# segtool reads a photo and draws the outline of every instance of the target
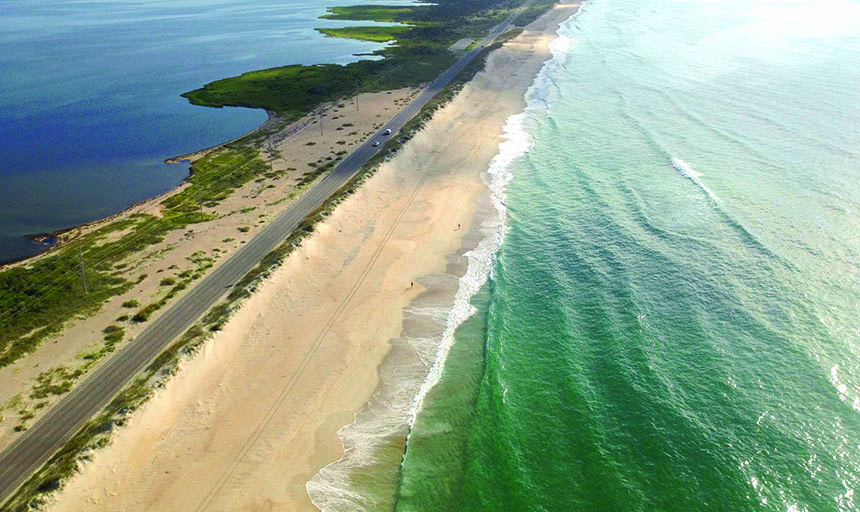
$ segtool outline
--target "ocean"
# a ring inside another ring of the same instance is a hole
[[[395,465],[360,464],[341,474],[328,467],[307,486],[313,499],[326,510],[471,511],[689,511],[694,510],[853,511],[860,505],[860,332],[860,2],[844,0],[748,1],[656,0],[591,0],[559,30],[552,55],[527,95],[528,110],[509,119],[506,139],[487,176],[496,206],[485,222],[486,239],[469,254],[469,267],[435,344],[430,372],[420,388],[410,387],[410,428],[396,458],[363,453],[370,460],[396,460]],[[317,485],[327,479],[340,495]]]
[[[291,64],[346,63],[362,58],[354,55],[383,47],[378,43],[324,37],[313,29],[360,23],[317,19],[330,6],[353,4],[347,0],[314,1],[308,0],[265,1],[227,0],[138,1],[8,0],[0,8],[0,235],[0,262],[41,252],[46,248],[25,238],[28,234],[44,233],[109,216],[137,202],[165,192],[178,185],[188,175],[187,165],[167,165],[163,160],[225,142],[249,132],[266,121],[265,111],[233,108],[215,109],[193,106],[179,95],[212,81],[254,70]]]

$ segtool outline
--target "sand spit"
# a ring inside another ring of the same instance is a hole
[[[103,510],[315,510],[306,493],[305,483],[325,465],[340,458],[344,451],[337,433],[369,399],[377,386],[377,368],[388,353],[391,340],[400,335],[406,306],[422,292],[422,276],[443,274],[449,269],[447,257],[458,252],[475,216],[478,200],[486,192],[481,176],[496,153],[506,118],[524,108],[522,97],[548,53],[547,46],[558,23],[575,12],[570,3],[540,18],[522,35],[489,57],[486,72],[481,73],[359,191],[339,206],[330,218],[277,270],[193,359],[183,362],[177,375],[131,418],[126,427],[69,482],[49,508],[56,511]]]

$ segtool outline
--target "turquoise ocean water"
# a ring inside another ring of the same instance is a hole
[[[504,238],[493,260],[492,278],[471,301],[478,313],[460,326],[437,383],[421,401],[400,466],[394,508],[404,511],[615,511],[700,510],[847,511],[860,509],[860,228],[860,3],[852,1],[676,1],[594,0],[561,28],[553,54],[528,96],[529,110],[508,122],[508,164],[497,163],[496,195],[505,218]]]

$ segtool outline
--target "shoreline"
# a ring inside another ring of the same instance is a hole
[[[300,131],[312,123],[312,119],[320,110],[326,111],[330,104],[326,104],[292,123],[287,124],[280,130],[272,130],[285,120],[272,111],[266,111],[267,119],[257,127],[246,133],[227,141],[189,153],[164,159],[163,162],[170,165],[187,163],[189,167],[186,175],[181,182],[174,187],[162,193],[136,202],[113,214],[86,222],[46,232],[22,235],[26,239],[44,245],[45,249],[35,254],[0,261],[0,271],[49,255],[53,251],[107,224],[133,214],[140,209],[145,209],[172,196],[181,190],[193,176],[192,164],[208,154],[223,148],[228,145],[255,135],[260,135],[272,140],[271,143],[279,143]],[[53,243],[45,245],[44,241],[53,238],[57,240]],[[304,122],[300,129],[293,131],[292,127]]]
[[[237,142],[254,135],[259,134],[265,136],[273,136],[280,131],[273,129],[281,123],[287,122],[274,111],[266,110],[267,118],[261,125],[244,134],[227,141],[205,148],[188,153],[164,159],[164,163],[169,164],[180,164],[184,162],[193,162],[205,156],[211,152],[222,148],[232,143]],[[289,125],[299,124],[302,120],[314,115],[321,109],[325,111],[326,104]],[[247,107],[230,107],[233,108],[249,108]]]
[[[522,129],[522,121],[531,104],[529,98],[552,55],[552,43],[557,40],[559,27],[579,13],[582,2],[557,3],[554,8],[568,8],[571,12],[565,16],[546,16],[548,20],[538,19],[535,24],[546,21],[542,36],[552,39],[545,44],[546,58],[519,95],[521,108],[510,113],[502,127],[497,152],[480,176],[485,188],[475,199],[475,208],[468,228],[459,248],[447,256],[445,271],[439,274],[427,274],[416,279],[427,289],[403,309],[403,321],[400,335],[392,341],[390,351],[377,367],[379,383],[370,400],[355,414],[353,422],[337,431],[344,451],[341,457],[322,468],[305,486],[316,508],[323,510],[351,510],[357,501],[370,510],[382,503],[388,505],[387,498],[396,495],[398,485],[396,478],[407,450],[413,426],[427,395],[440,381],[457,329],[476,312],[470,301],[488,282],[496,253],[502,242],[506,216],[505,192],[511,179],[510,166],[531,148],[530,135]],[[372,475],[373,486],[347,485],[357,473]],[[412,341],[427,339],[440,340],[429,350]],[[397,397],[408,391],[414,396],[396,408]],[[390,440],[392,425],[399,430],[403,442]],[[379,493],[380,484],[386,477],[393,478],[389,482],[385,492]]]
[[[385,359],[392,357],[391,343],[402,335],[410,302],[432,290],[442,299],[444,287],[463,270],[462,259],[455,256],[474,233],[478,200],[487,190],[481,178],[498,149],[502,127],[508,115],[523,111],[523,95],[547,56],[548,33],[536,32],[531,24],[523,34],[489,56],[486,70],[480,73],[407,144],[318,227],[313,235],[274,272],[194,358],[183,361],[177,374],[150,401],[132,415],[107,448],[98,451],[58,495],[52,510],[72,510],[99,505],[125,509],[176,510],[217,500],[220,509],[245,510],[274,509],[316,510],[304,487],[320,468],[342,457],[344,449],[337,434],[343,425],[352,423],[380,386],[377,370]],[[555,16],[559,23],[570,17],[570,3],[539,18],[545,24]]]

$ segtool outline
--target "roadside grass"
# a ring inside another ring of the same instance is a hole
[[[77,380],[88,372],[102,358],[116,349],[116,345],[124,339],[125,328],[115,325],[110,325],[102,330],[104,344],[96,350],[79,354],[78,358],[85,362],[81,365],[74,369],[63,366],[53,368],[43,372],[37,377],[37,381],[29,395],[29,399],[41,399],[53,395],[60,395],[69,391]],[[160,300],[143,308],[132,317],[131,321],[136,323],[146,321],[153,313],[161,308],[181,291],[187,288],[190,283],[204,275],[206,271],[214,265],[214,258],[207,256],[204,251],[198,251],[186,258],[194,266],[177,274],[178,281],[173,278],[166,278],[162,282],[169,280],[173,286],[168,291]],[[20,424],[15,429],[21,431],[26,430],[26,420],[33,418],[25,407],[19,415]]]
[[[171,300],[184,290],[195,280],[203,276],[207,270],[214,266],[214,258],[206,256],[204,251],[197,251],[187,258],[192,263],[197,267],[191,269],[187,269],[178,273],[175,278],[165,278],[160,282],[161,286],[171,286],[165,295],[155,302],[147,305],[135,313],[130,320],[134,323],[142,323],[148,321],[152,315],[166,305]]]

